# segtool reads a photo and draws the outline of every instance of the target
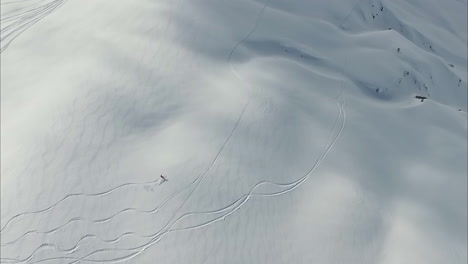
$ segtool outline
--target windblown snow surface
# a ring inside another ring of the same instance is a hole
[[[467,253],[467,0],[140,0],[1,0],[1,263],[274,263],[349,263],[362,264],[441,263],[466,264]],[[167,175],[168,181],[160,182],[160,174]]]

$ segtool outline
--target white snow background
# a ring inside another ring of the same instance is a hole
[[[463,264],[467,262],[467,0],[138,0],[1,0],[1,263],[184,263],[203,264],[292,263],[417,264],[444,263]],[[160,174],[166,175],[169,181],[161,183]],[[423,102],[414,96],[428,97]]]

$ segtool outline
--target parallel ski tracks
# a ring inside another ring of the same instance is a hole
[[[29,28],[55,11],[69,0],[55,0],[51,1],[41,0],[37,1],[27,0],[21,1],[13,1],[2,3],[0,5],[11,5],[31,1],[32,3],[26,5],[21,8],[19,12],[16,11],[4,14],[0,24],[2,24],[0,38],[0,53],[3,53],[9,46],[12,42]],[[38,7],[37,4],[41,4]],[[45,2],[45,4],[41,2]]]
[[[248,108],[249,101],[246,102],[231,131],[206,169],[197,176],[193,181],[183,188],[169,196],[153,209],[149,210],[144,210],[136,208],[125,208],[108,217],[94,220],[85,219],[79,216],[71,219],[66,223],[56,228],[46,231],[30,230],[17,238],[1,245],[3,247],[17,242],[29,234],[48,234],[56,232],[73,222],[79,221],[93,223],[104,223],[110,221],[117,216],[125,212],[134,212],[146,214],[152,214],[156,213],[171,200],[188,190],[191,190],[162,228],[153,234],[141,235],[134,232],[126,232],[113,239],[102,239],[94,234],[85,234],[73,247],[62,249],[51,243],[45,243],[36,248],[28,257],[21,259],[1,258],[0,261],[6,263],[41,263],[56,260],[70,260],[72,264],[84,261],[94,263],[122,262],[132,259],[141,254],[147,249],[160,241],[167,235],[173,232],[178,232],[203,228],[228,217],[244,206],[253,197],[271,197],[285,194],[294,190],[303,184],[318,167],[336,143],[344,129],[346,121],[345,102],[343,94],[344,86],[336,100],[339,112],[328,137],[324,150],[310,169],[303,175],[294,181],[285,183],[268,181],[259,181],[246,193],[225,207],[210,211],[194,211],[184,213],[177,217],[178,213],[204,179],[207,174],[216,163],[238,128]],[[38,251],[49,248],[66,255],[72,254],[88,239],[94,239],[111,244],[118,241],[127,236],[135,236],[149,241],[139,246],[124,248],[109,247],[96,250],[80,258],[68,256],[54,257],[31,261]],[[0,234],[4,233],[7,228],[20,218],[30,215],[46,213],[56,208],[65,201],[74,197],[99,197],[108,195],[119,189],[134,185],[142,185],[155,184],[157,180],[145,182],[125,183],[105,191],[94,193],[73,193],[66,196],[44,209],[20,213],[10,218],[0,230]],[[260,11],[254,25],[247,35],[234,46],[228,57],[229,66],[234,75],[248,86],[250,85],[244,81],[232,65],[232,59],[238,47],[244,42],[255,32],[270,1],[267,0]],[[199,224],[183,227],[175,227],[179,222],[188,217],[198,215],[216,215],[212,219]],[[92,259],[100,252],[125,251],[131,252],[126,256],[110,259]],[[277,190],[268,192],[255,192],[259,187],[266,185],[277,188]],[[63,5],[64,0],[55,0],[54,3],[59,2]],[[2,52],[4,49],[2,44]]]

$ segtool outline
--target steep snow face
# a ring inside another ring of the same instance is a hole
[[[467,0],[355,0],[280,1],[276,0],[175,0],[165,1],[54,0],[2,1],[1,57],[1,263],[367,263],[467,263]]]

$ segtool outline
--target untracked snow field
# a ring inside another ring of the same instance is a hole
[[[333,264],[467,264],[467,0],[68,0],[1,0],[1,263],[103,263],[278,264],[282,263]]]

